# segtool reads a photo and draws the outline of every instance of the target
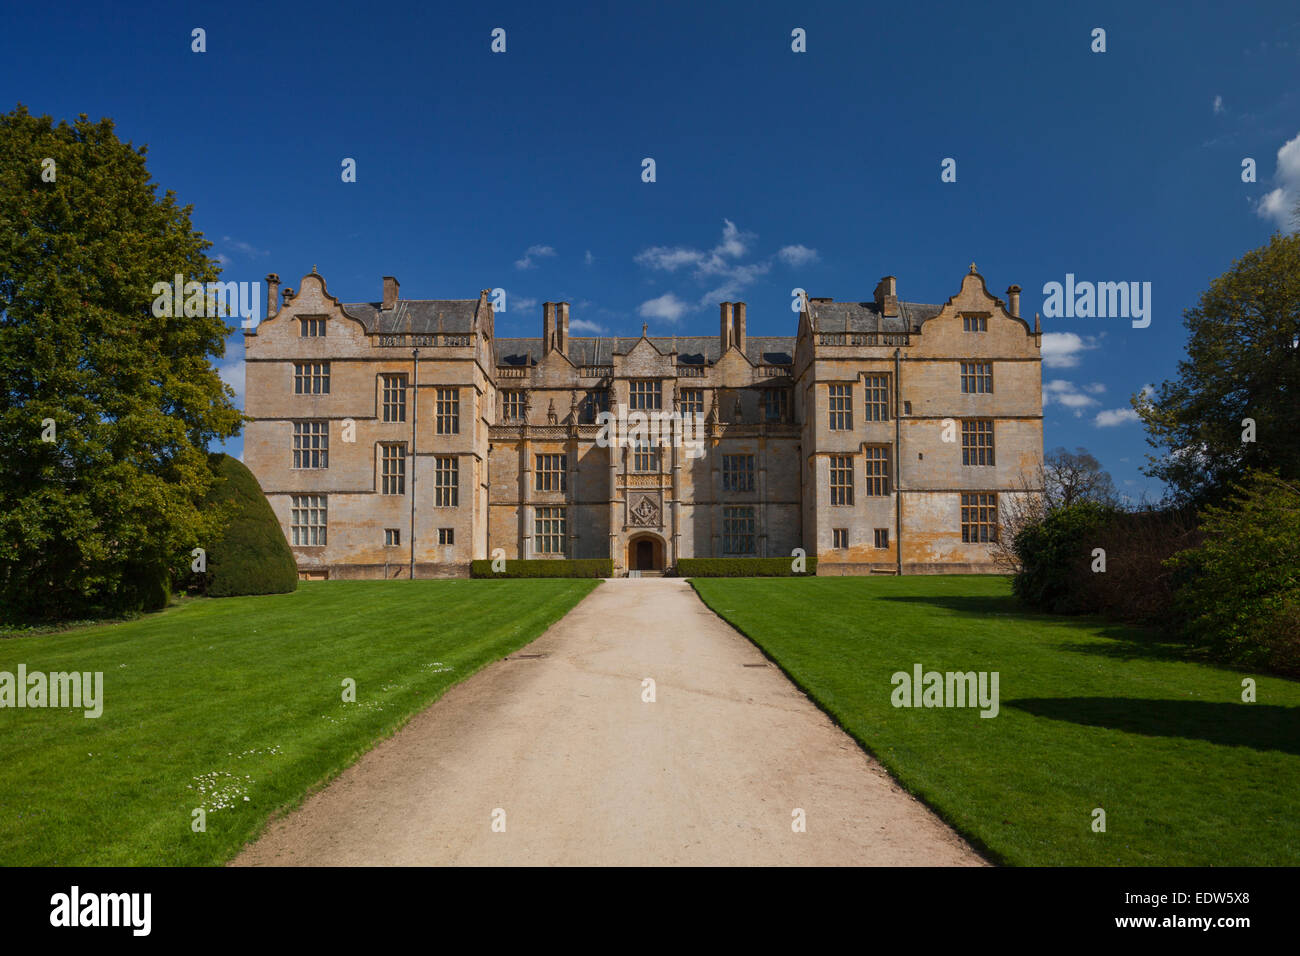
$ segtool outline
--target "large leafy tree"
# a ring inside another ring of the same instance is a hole
[[[1195,502],[1218,499],[1249,469],[1266,470],[1290,479],[1300,478],[1300,235],[1274,235],[1269,244],[1246,254],[1204,291],[1197,306],[1185,312],[1184,323],[1189,333],[1186,359],[1179,363],[1177,379],[1163,383],[1154,393],[1135,397],[1134,406],[1147,427],[1149,443],[1164,453],[1151,459],[1146,472],[1167,482],[1175,499]],[[1254,442],[1248,439],[1246,418],[1254,421]]]
[[[0,614],[56,616],[136,608],[155,602],[169,572],[217,531],[222,516],[201,504],[213,480],[205,450],[208,442],[238,433],[241,417],[210,359],[223,355],[226,324],[219,316],[157,318],[151,309],[156,282],[216,280],[219,270],[205,252],[211,245],[190,223],[191,206],[180,207],[170,190],[159,197],[145,165],[145,150],[119,141],[109,119],[54,123],[20,106],[0,118]]]

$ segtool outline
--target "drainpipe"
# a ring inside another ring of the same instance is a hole
[[[894,492],[896,513],[896,568],[898,577],[902,575],[902,546],[903,540],[901,520],[901,421],[902,405],[901,400],[900,351],[897,347],[894,352],[895,444]]]
[[[411,449],[410,514],[410,554],[409,579],[413,581],[414,575],[415,553],[415,532],[416,484],[418,469],[418,460],[416,456],[416,451],[418,411],[418,361],[419,349],[415,348],[412,353],[413,357],[412,418]]]

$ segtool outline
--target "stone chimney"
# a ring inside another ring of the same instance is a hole
[[[283,305],[287,306],[295,291],[290,287],[286,286],[283,290],[282,295]]]
[[[271,273],[266,276],[267,288],[266,313],[266,318],[269,319],[278,313],[279,286],[280,282],[279,274]]]
[[[724,355],[733,343],[733,303],[723,301],[720,305],[720,339],[721,351]]]
[[[557,332],[556,348],[563,354],[567,354],[570,303],[566,302],[557,303],[558,312],[556,328]]]
[[[874,301],[882,316],[889,317],[894,317],[900,314],[896,288],[896,276],[886,276],[881,279],[874,292]]]
[[[382,309],[386,311],[394,309],[399,297],[399,283],[393,276],[384,276],[382,282]]]
[[[1009,301],[1009,311],[1012,316],[1020,318],[1020,302],[1021,288],[1017,285],[1011,285],[1007,290]]]
[[[546,301],[543,305],[543,321],[542,350],[544,355],[549,353],[556,345],[557,334],[556,323],[556,303]]]
[[[746,303],[737,301],[734,305],[733,322],[733,337],[736,345],[743,354],[746,349]]]

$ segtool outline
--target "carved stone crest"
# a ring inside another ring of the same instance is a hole
[[[641,527],[658,527],[661,523],[661,505],[655,496],[643,494],[631,505],[629,512],[631,525]]]

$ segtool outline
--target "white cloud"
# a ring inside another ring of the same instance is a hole
[[[817,250],[805,246],[801,244],[787,245],[780,249],[777,254],[780,259],[791,267],[800,267],[815,261],[819,258]]]
[[[1043,405],[1057,404],[1076,411],[1076,416],[1082,416],[1082,409],[1099,404],[1098,400],[1082,392],[1073,383],[1063,379],[1054,379],[1043,384]]]
[[[525,312],[535,309],[539,303],[538,299],[527,297],[508,297],[506,307],[508,312]]]
[[[606,328],[593,321],[584,319],[572,319],[569,327],[571,332],[587,332],[596,335],[602,335],[606,333]]]
[[[268,255],[270,251],[260,249],[247,242],[232,239],[230,236],[223,236],[222,241],[230,248],[237,252],[250,257],[262,257]]]
[[[677,322],[688,309],[687,304],[676,297],[673,293],[669,292],[657,298],[642,303],[638,310],[638,314],[644,318],[650,318],[661,319],[668,322]]]
[[[217,369],[220,378],[234,389],[235,395],[234,404],[240,408],[244,408],[245,384],[245,374],[246,364],[243,355],[236,357],[228,356],[222,360]],[[242,347],[238,350],[242,353]]]
[[[1106,386],[1102,383],[1098,382],[1094,382],[1084,386],[1084,390],[1092,394],[1103,394],[1106,390]]]
[[[595,258],[590,250],[585,251],[584,260],[585,265],[590,266],[594,264]]]
[[[1097,348],[1097,340],[1094,336],[1082,337],[1071,331],[1061,333],[1043,333],[1041,352],[1044,365],[1050,368],[1070,368],[1078,365],[1083,351]]]
[[[534,268],[536,264],[533,258],[541,258],[554,257],[556,253],[553,247],[546,245],[534,245],[529,247],[524,256],[520,259],[516,260],[514,264],[517,269],[523,270]]]
[[[1297,229],[1293,218],[1296,205],[1300,198],[1300,133],[1293,138],[1285,143],[1277,151],[1277,167],[1274,177],[1277,187],[1261,198],[1256,207],[1257,214],[1262,218],[1273,220],[1281,231],[1288,233]]]
[[[1132,408],[1104,410],[1097,413],[1094,419],[1094,426],[1099,427],[1112,427],[1139,420],[1137,413]]]
[[[1221,95],[1215,95],[1213,102],[1213,111],[1216,115],[1224,113],[1225,109],[1223,105],[1223,99]]]

